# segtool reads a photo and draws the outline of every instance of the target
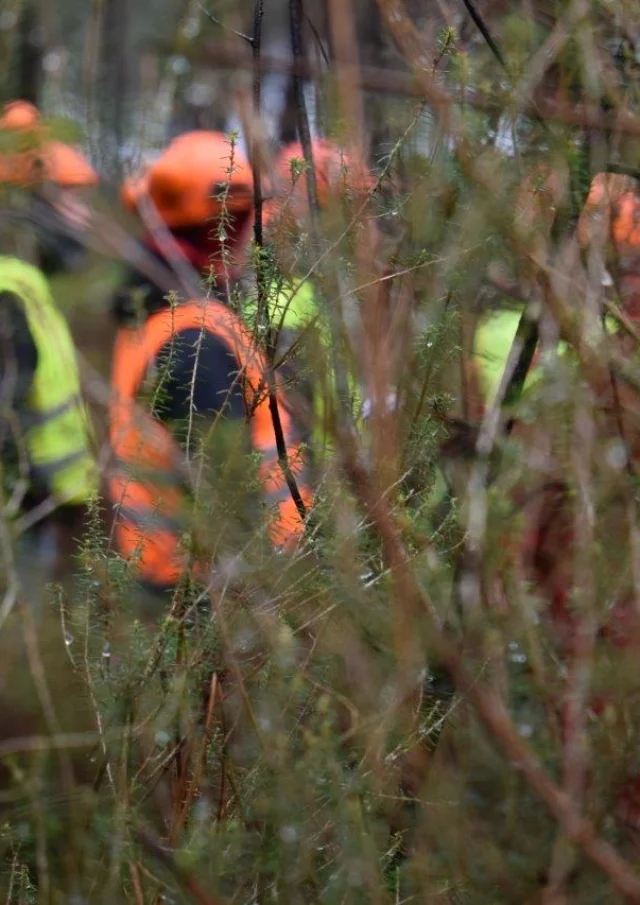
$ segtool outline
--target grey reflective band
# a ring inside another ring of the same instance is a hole
[[[262,458],[262,467],[271,465],[275,466],[281,463],[281,460],[276,446],[272,446],[265,450],[260,450]],[[287,450],[287,462],[291,463],[292,456],[289,453],[289,447]]]
[[[275,444],[265,449],[260,449],[258,450],[262,456],[264,461],[278,461],[279,457],[277,447]]]
[[[116,518],[126,519],[136,525],[152,529],[160,529],[175,533],[182,531],[184,525],[179,519],[160,514],[157,510],[147,507],[143,509],[139,509],[117,503],[115,507]]]
[[[64,402],[54,408],[39,412],[28,412],[23,414],[20,419],[25,428],[29,428],[42,425],[51,421],[75,407],[81,406],[82,402],[82,398],[78,394],[74,394]]]
[[[152,466],[141,466],[136,463],[131,463],[120,457],[114,457],[109,470],[113,477],[121,473],[127,481],[153,483],[163,486],[187,487],[186,481],[180,475],[176,469],[170,469],[156,468]]]
[[[265,495],[267,502],[272,503],[279,503],[291,497],[291,492],[285,481],[284,487],[272,492],[266,492]]]
[[[90,462],[92,462],[92,458],[86,449],[82,449],[65,456],[50,460],[44,464],[38,464],[31,462],[31,468],[36,475],[44,477],[49,477],[57,472],[78,461],[85,457]]]

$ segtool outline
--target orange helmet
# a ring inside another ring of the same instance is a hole
[[[338,197],[343,190],[367,192],[373,188],[375,182],[371,173],[364,164],[356,160],[332,141],[325,139],[312,141],[312,155],[315,175],[318,204],[322,208],[328,205],[332,197]],[[285,146],[276,158],[274,170],[276,181],[274,196],[265,204],[264,217],[266,225],[277,218],[285,202],[289,212],[295,217],[301,216],[307,201],[307,181],[306,174],[301,178],[297,178],[292,168],[294,161],[298,160],[304,163],[304,154],[302,146],[298,141]],[[287,186],[291,190],[293,182],[293,191],[287,195]]]
[[[60,141],[52,140],[46,143],[44,151],[45,175],[49,180],[61,186],[70,188],[96,185],[99,180],[96,172],[85,157],[78,151],[69,145]]]
[[[616,206],[612,220],[612,236],[617,247],[622,248],[629,246],[634,248],[636,252],[640,252],[640,199],[636,192],[630,191],[621,196]]]
[[[362,163],[358,162],[350,155],[330,140],[323,139],[312,141],[312,154],[315,173],[319,206],[325,206],[332,195],[339,191],[341,187],[364,192],[368,191],[375,185],[372,175]],[[304,162],[304,154],[302,146],[299,142],[293,142],[283,148],[276,159],[275,168],[276,175],[282,184],[290,183],[292,179],[292,162],[297,159]]]
[[[615,262],[618,292],[625,311],[633,320],[640,320],[640,194],[637,180],[625,175],[606,172],[595,175],[578,222],[577,237],[582,249],[601,249],[606,267],[612,258]]]
[[[640,202],[637,192],[637,183],[628,176],[606,172],[596,174],[592,181],[588,195],[578,221],[577,233],[580,244],[584,248],[595,242],[603,243],[612,239],[615,247],[619,249],[626,246],[640,247],[640,228],[637,223],[640,212]]]
[[[143,197],[148,196],[169,228],[176,228],[201,225],[220,216],[223,210],[233,214],[247,213],[253,205],[253,184],[251,168],[248,161],[239,149],[231,147],[229,141],[222,133],[204,130],[186,133],[174,139],[160,156],[140,175],[126,180],[121,195],[124,206],[130,210],[136,210]]]
[[[42,124],[37,109],[29,102],[18,100],[6,105],[0,118],[0,129],[15,133],[18,140],[18,148],[10,153],[0,153],[0,182],[29,187],[45,180],[66,188],[94,186],[98,181],[98,175],[83,155],[71,146],[48,137],[47,127]]]
[[[39,113],[36,107],[28,101],[16,100],[5,105],[0,120],[0,129],[25,130],[34,130],[39,124],[40,119]]]

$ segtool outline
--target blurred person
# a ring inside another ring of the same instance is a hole
[[[604,293],[618,303],[622,312],[636,329],[640,321],[640,182],[630,177],[601,171],[593,178],[588,196],[579,219],[577,231],[578,242],[587,268],[602,285]],[[608,609],[608,620],[600,631],[618,651],[630,653],[630,664],[633,669],[635,652],[640,646],[640,621],[636,596],[630,582],[618,590]],[[635,476],[640,454],[640,432],[635,415],[638,409],[636,390],[618,381],[611,406],[618,431],[617,441],[621,445],[622,462],[631,476]],[[636,769],[620,779],[616,801],[618,817],[636,832],[640,829],[640,775]],[[637,357],[637,339],[607,315],[604,320],[607,332],[624,356]],[[591,706],[596,715],[616,713],[618,702],[611,694],[598,696]]]
[[[331,333],[327,311],[319,300],[313,278],[304,277],[316,262],[317,248],[310,256],[306,246],[313,231],[309,206],[308,179],[302,145],[293,141],[282,148],[275,161],[272,193],[264,204],[263,221],[266,242],[274,256],[265,264],[264,312],[259,312],[258,293],[246,294],[243,303],[243,315],[255,333],[262,338],[276,361],[282,361],[281,370],[287,380],[302,396],[311,412],[314,431],[305,430],[308,440],[314,434],[313,448],[317,449],[326,442],[323,422],[328,414],[325,407],[335,392],[334,380],[327,362]],[[314,139],[311,146],[318,207],[321,218],[331,218],[341,200],[357,192],[363,193],[371,190],[373,182],[372,174],[330,139]],[[268,333],[263,332],[268,322]],[[350,386],[351,396],[356,391]]]
[[[68,591],[74,576],[74,550],[82,535],[87,505],[97,496],[98,479],[89,420],[83,402],[75,347],[66,321],[55,303],[49,278],[76,271],[85,263],[84,247],[73,235],[88,222],[87,194],[99,179],[81,152],[53,137],[34,106],[17,100],[5,106],[0,119],[0,449],[2,468],[2,517],[5,538],[21,530],[13,550],[3,541],[2,569],[4,589],[0,607],[0,742],[95,729],[95,714],[83,680],[70,657],[57,606],[52,606],[47,584],[55,579]],[[74,758],[60,779],[59,758],[44,742],[35,764],[27,749],[20,755],[20,780],[6,759],[0,764],[3,822],[12,825],[6,811],[15,807],[15,820],[23,820],[30,811],[32,782],[37,785],[40,806],[54,809],[52,824],[60,829],[47,837],[47,857],[52,871],[63,866],[73,835],[74,784],[81,773],[95,773],[89,758]],[[43,682],[49,702],[43,713]]]
[[[32,533],[38,566],[68,566],[65,560],[80,529],[87,505],[97,492],[97,478],[87,414],[83,404],[74,344],[65,320],[54,300],[48,278],[77,270],[85,261],[85,249],[73,233],[84,226],[89,213],[82,195],[97,184],[97,174],[78,150],[51,137],[36,108],[27,102],[16,101],[5,106],[0,122],[0,181],[5,219],[0,237],[0,381],[3,411],[1,438],[5,485],[13,484],[9,498],[5,497],[5,516],[22,512],[33,525]]]
[[[581,625],[582,613],[574,598],[580,577],[576,568],[574,491],[566,474],[562,412],[566,404],[568,419],[578,387],[572,378],[574,355],[566,343],[558,339],[546,357],[544,348],[534,357],[524,389],[534,391],[530,398],[526,392],[512,414],[516,418],[515,439],[529,456],[541,438],[548,462],[544,472],[533,470],[533,480],[540,483],[521,494],[526,527],[519,552],[538,591],[542,594],[555,641],[564,658],[571,658]],[[595,527],[608,544],[611,573],[603,579],[612,588],[606,599],[606,612],[598,626],[598,641],[610,644],[617,662],[625,652],[632,657],[640,644],[640,625],[628,560],[631,554],[619,526],[627,524],[629,497],[633,487],[619,478],[633,474],[640,452],[637,391],[610,375],[605,385],[594,387],[594,419],[605,439],[605,462],[598,462],[598,485],[608,480],[606,502],[594,513]],[[576,226],[576,244],[585,266],[585,281],[572,284],[585,292],[594,280],[606,299],[613,297],[632,326],[640,321],[640,186],[635,180],[608,173],[596,174]],[[491,401],[500,382],[523,308],[489,314],[476,335],[476,359],[485,405]],[[640,777],[622,777],[617,797],[617,814],[627,825],[640,830]],[[623,355],[637,355],[637,340],[604,308],[596,312],[603,332]],[[589,715],[615,717],[619,704],[613,693],[592,693]],[[549,395],[545,386],[548,367],[552,367]],[[536,409],[537,386],[544,409]],[[547,409],[555,418],[547,418]]]
[[[475,327],[471,366],[473,379],[479,398],[475,401],[476,415],[481,415],[485,404],[492,402],[498,389],[525,305],[520,301],[513,300],[508,304],[479,313]],[[568,174],[565,161],[559,159],[546,163],[535,165],[521,183],[515,197],[514,215],[521,233],[526,233],[528,245],[532,251],[545,254],[557,213],[564,206],[568,193]],[[532,366],[526,376],[525,387],[530,388],[540,377],[540,369]],[[540,355],[537,349],[534,361],[535,366],[541,363]]]
[[[601,172],[594,177],[576,227],[576,246],[584,260],[587,280],[596,279],[606,295],[615,288],[623,312],[631,322],[640,320],[640,231],[636,227],[640,214],[640,195],[633,179]],[[567,597],[570,584],[570,557],[557,555],[559,551],[567,551],[573,531],[563,514],[564,493],[559,485],[545,495],[546,503],[538,503],[542,521],[533,530],[527,542],[537,579],[545,587],[559,621],[567,623],[566,635],[571,635]],[[480,391],[480,413],[494,398],[503,375],[524,307],[514,303],[509,307],[485,313],[479,320],[474,339],[474,365]],[[515,419],[515,436],[526,444],[526,435],[535,429],[536,398],[554,390],[547,380],[571,380],[573,351],[554,333],[547,337],[541,327],[541,337],[527,374],[520,403],[507,414]],[[530,180],[523,188],[521,205],[540,229],[536,241],[548,236],[555,211],[562,201],[562,189],[552,173],[543,181],[542,192],[530,193]],[[612,387],[609,382],[599,390],[598,407],[604,413],[614,413],[617,432],[622,419],[630,458],[640,453],[640,437],[632,422],[624,418],[624,405],[630,391],[621,383],[611,399]],[[635,342],[605,310],[596,312],[604,334],[623,352],[634,352]],[[573,284],[574,291],[587,293],[587,282]],[[528,195],[535,199],[526,205]],[[534,406],[527,410],[529,399]],[[587,318],[594,313],[584,311]]]
[[[615,290],[625,314],[633,321],[640,321],[640,183],[632,178],[611,173],[599,173],[593,178],[587,198],[578,222],[577,235],[583,256],[593,255],[602,286]]]
[[[273,390],[283,436],[276,437],[266,361],[242,323],[227,304],[229,284],[238,265],[234,257],[243,227],[252,216],[252,175],[245,157],[218,132],[204,131],[181,135],[137,178],[126,182],[121,193],[125,208],[134,211],[152,211],[162,229],[145,232],[142,242],[160,261],[170,265],[180,253],[198,273],[209,278],[201,297],[181,299],[179,280],[171,293],[135,271],[114,300],[114,313],[119,324],[112,364],[113,401],[110,413],[110,435],[114,461],[108,477],[108,493],[114,508],[114,535],[117,549],[152,596],[172,588],[188,573],[204,581],[203,550],[187,550],[183,542],[186,530],[197,521],[210,535],[223,534],[222,545],[228,553],[242,543],[242,514],[255,528],[255,511],[243,514],[251,459],[258,457],[258,477],[269,513],[268,535],[276,548],[293,549],[304,532],[302,513],[312,499],[305,482],[303,456],[279,388]],[[281,469],[278,442],[284,445],[297,482],[297,494]],[[240,509],[222,497],[235,490],[240,491]],[[206,491],[198,484],[204,472],[208,479]]]
[[[609,173],[599,173],[593,179],[575,230],[576,247],[584,263],[586,280],[590,282],[595,278],[606,299],[614,298],[620,305],[623,315],[632,323],[640,321],[640,226],[640,186],[634,179]],[[480,414],[497,392],[525,305],[520,301],[500,308],[482,312],[478,319],[474,336],[473,367],[480,394]],[[571,355],[566,343],[554,335],[541,337],[524,384],[525,391],[539,383],[555,356],[568,363]],[[538,232],[536,240],[549,234],[551,220],[561,202],[562,190],[555,185],[551,174],[536,192],[550,197],[529,209],[535,214],[532,225]],[[618,320],[604,310],[594,312],[604,332],[621,351],[632,353],[636,342],[627,331],[621,330]],[[582,291],[587,293],[587,282],[582,283]],[[585,311],[585,315],[593,319],[594,313]],[[527,182],[521,194],[529,187]]]
[[[640,191],[640,185],[632,178],[611,173],[598,173],[593,179],[577,223],[576,240],[590,279],[595,277],[607,293],[614,291],[625,315],[632,321],[640,320]],[[475,335],[474,358],[484,400],[489,401],[496,392],[513,342],[524,305],[516,303],[510,306],[486,312],[479,319]],[[539,167],[525,182],[520,190],[518,217],[532,228],[534,242],[548,238],[553,220],[568,190],[562,176],[547,167]],[[605,315],[602,320],[607,333],[615,338],[616,343],[629,347],[614,318]],[[541,352],[537,353],[527,380],[528,387],[540,378]],[[562,354],[566,349],[565,344],[560,342],[556,345]],[[542,179],[541,184],[532,190],[533,181]]]

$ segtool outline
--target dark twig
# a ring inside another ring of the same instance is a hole
[[[297,127],[307,169],[306,174],[306,183],[310,210],[313,224],[317,221],[318,207],[316,176],[313,160],[311,136],[303,88],[303,81],[301,76],[298,72],[294,72],[294,84],[296,104]],[[302,43],[302,28],[303,12],[301,0],[289,0],[291,46],[294,63],[298,63],[303,58]]]
[[[313,35],[322,57],[325,64],[329,67],[331,61],[322,41],[322,39],[317,29],[309,16],[305,13],[305,19]]]
[[[489,31],[482,17],[470,0],[463,0],[464,5],[476,26],[481,33],[483,37],[493,54],[505,71],[508,71],[504,57],[498,46]]]
[[[257,135],[252,142],[251,149],[251,160],[253,173],[254,191],[254,238],[258,253],[257,275],[258,279],[258,310],[261,310],[261,303],[265,300],[260,298],[260,293],[264,291],[262,252],[263,244],[263,203],[260,154],[257,145]],[[251,43],[254,68],[253,73],[253,103],[255,116],[259,117],[261,109],[261,72],[259,67],[261,50],[262,21],[264,13],[264,0],[257,0],[254,12],[254,31]]]
[[[517,360],[505,390],[502,407],[509,408],[516,404],[522,393],[530,367],[533,361],[539,337],[538,323],[532,318],[526,309],[520,319],[510,355],[513,354],[513,349],[517,344],[519,348]],[[504,425],[504,433],[508,436],[511,432],[515,422],[515,418],[508,418]]]
[[[251,160],[254,184],[254,237],[256,248],[256,277],[258,298],[257,305],[259,315],[268,327],[269,317],[267,291],[265,276],[263,221],[263,203],[260,152],[257,146],[260,137],[255,133],[251,148]],[[279,461],[290,493],[302,519],[308,514],[288,459],[288,454],[281,421],[272,369],[273,349],[268,347],[268,384],[269,404]],[[261,76],[260,63],[262,28],[262,21],[264,13],[264,0],[257,0],[254,12],[254,32],[251,42],[254,69],[253,88],[253,103],[255,116],[259,120],[261,109]],[[269,337],[270,330],[265,333]]]
[[[301,518],[306,518],[307,510],[301,495],[289,463],[286,445],[284,438],[277,399],[272,388],[270,388],[269,395],[269,404],[274,430],[279,461],[281,467],[283,471],[287,485]]]
[[[254,45],[254,38],[244,33],[231,28],[225,23],[219,19],[206,9],[199,3],[197,4],[199,8],[213,23],[227,30],[248,43],[253,49]]]

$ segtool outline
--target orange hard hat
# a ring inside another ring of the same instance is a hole
[[[96,185],[99,180],[96,172],[84,155],[68,144],[54,140],[47,142],[43,151],[43,156],[46,178],[60,186],[69,188]]]
[[[637,181],[627,176],[611,173],[599,173],[594,178],[578,222],[578,238],[581,245],[586,247],[597,238],[602,242],[611,239],[619,252],[633,248],[640,251],[640,198]]]
[[[5,105],[0,120],[0,129],[25,130],[32,130],[40,123],[40,116],[36,107],[28,101],[16,100]]]
[[[319,139],[312,142],[311,150],[315,175],[318,205],[322,208],[328,205],[332,197],[336,197],[346,190],[361,192],[368,192],[373,188],[375,181],[372,174],[363,163],[358,161],[332,141],[325,139]],[[301,143],[294,142],[285,146],[280,152],[275,161],[274,172],[276,183],[272,197],[266,202],[263,215],[265,224],[270,224],[280,216],[285,205],[289,215],[296,219],[304,215],[307,201],[307,184],[306,173],[299,179],[292,168],[293,162],[297,160],[304,164],[304,153]]]
[[[331,195],[345,188],[363,192],[369,191],[374,185],[373,175],[362,163],[355,160],[353,156],[343,150],[331,140],[321,139],[312,141],[311,148],[317,188],[318,203],[322,206],[327,204]],[[304,162],[304,152],[300,142],[293,142],[284,147],[276,159],[275,174],[282,183],[290,183],[292,179],[292,162],[297,159]]]
[[[26,187],[30,187],[43,181],[49,181],[66,188],[93,186],[98,183],[98,176],[83,154],[64,142],[48,138],[48,128],[42,124],[37,109],[29,102],[18,100],[6,105],[0,118],[0,130],[4,129],[21,137],[20,146],[10,153],[0,153],[0,182]]]
[[[612,219],[611,229],[614,242],[618,247],[634,247],[636,252],[640,251],[640,198],[636,192],[630,191],[622,195],[618,200]]]
[[[139,175],[126,180],[122,188],[121,199],[126,209],[135,210],[146,194],[152,202],[169,229],[201,225],[220,216],[223,211],[233,214],[249,212],[253,203],[253,180],[249,162],[239,148],[232,148],[229,141],[222,133],[204,130],[186,133],[174,139],[160,156]]]

